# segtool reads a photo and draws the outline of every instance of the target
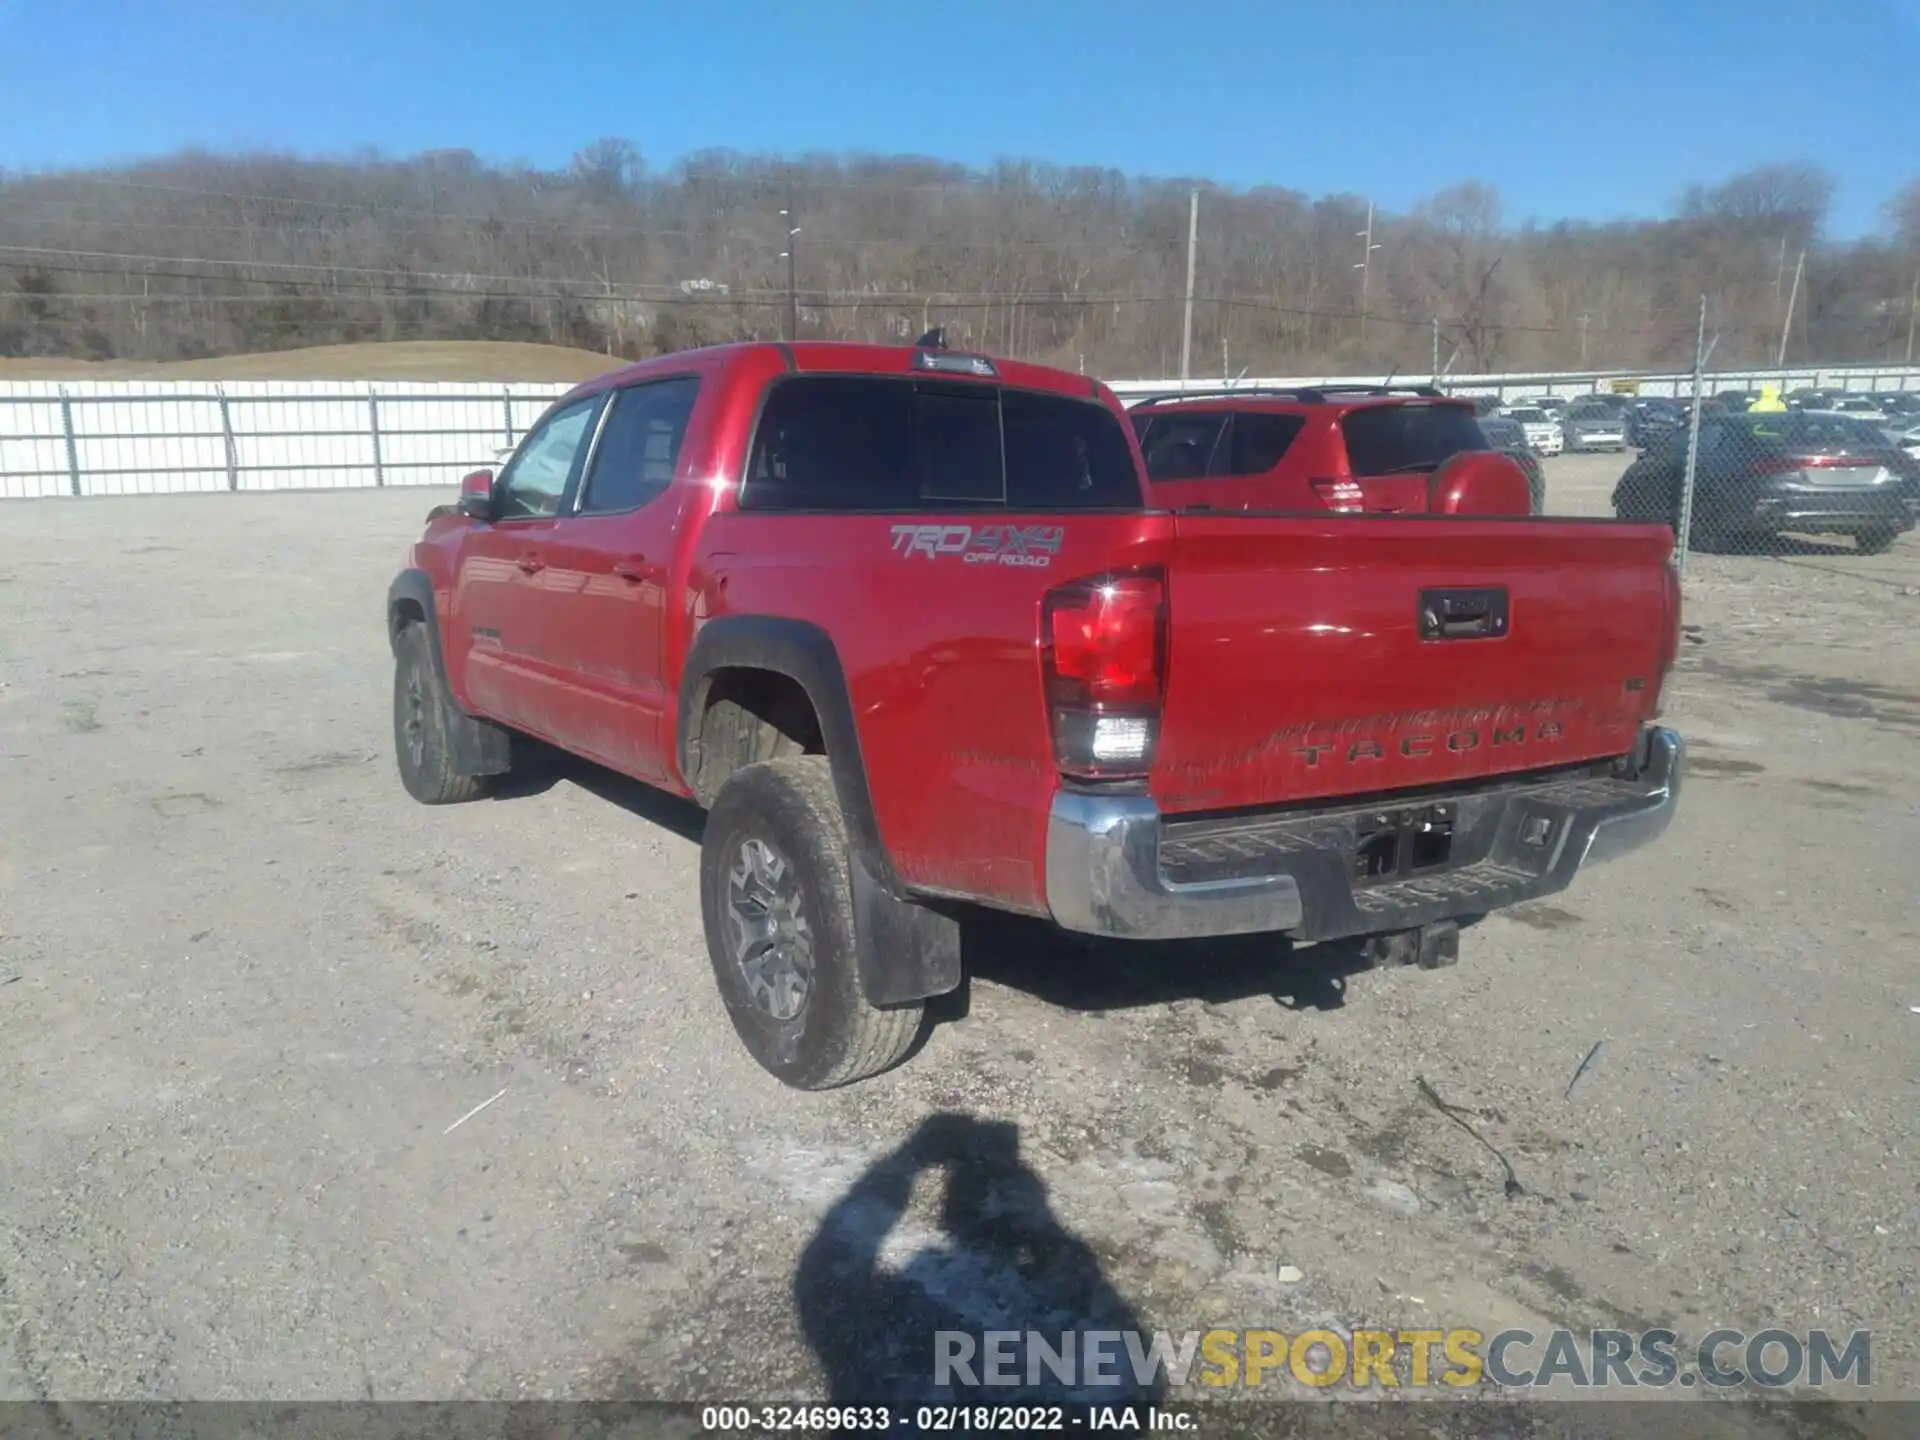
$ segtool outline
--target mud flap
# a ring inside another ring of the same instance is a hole
[[[897,1006],[948,993],[958,988],[962,978],[961,929],[958,920],[920,904],[895,897],[874,879],[855,847],[848,856],[860,985],[868,1002],[877,1007]]]
[[[505,774],[511,767],[511,738],[509,732],[492,723],[466,714],[448,696],[447,701],[447,731],[453,768],[459,774],[473,776]]]

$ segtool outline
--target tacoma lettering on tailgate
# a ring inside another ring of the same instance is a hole
[[[935,559],[957,555],[967,564],[991,564],[1027,568],[1046,568],[1060,549],[1064,536],[1064,527],[1048,526],[901,524],[892,527],[892,550],[897,554]]]

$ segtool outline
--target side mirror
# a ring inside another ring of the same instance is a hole
[[[465,476],[461,483],[459,498],[455,507],[458,513],[470,519],[487,521],[492,518],[493,507],[494,471],[484,469],[475,471]]]

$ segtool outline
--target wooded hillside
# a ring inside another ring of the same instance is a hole
[[[1708,295],[1716,365],[1772,363],[1798,257],[1806,252],[1788,359],[1897,362],[1907,353],[1920,251],[1920,180],[1889,201],[1884,235],[1843,245],[1822,238],[1833,182],[1811,165],[1769,166],[1687,192],[1669,215],[1626,223],[1511,226],[1488,184],[1454,184],[1407,214],[1374,214],[1371,270],[1361,271],[1366,200],[1007,162],[981,172],[929,159],[702,155],[654,174],[625,140],[589,145],[564,172],[489,165],[466,151],[340,161],[188,153],[110,171],[0,176],[0,354],[162,360],[345,342],[448,339],[539,341],[634,357],[729,338],[783,334],[788,306],[785,208],[793,212],[798,321],[802,337],[909,339],[936,323],[961,343],[1120,377],[1178,373],[1190,189],[1200,185],[1193,373],[1430,372],[1437,319],[1440,360],[1457,374],[1491,370],[1649,367],[1691,362],[1699,295]]]

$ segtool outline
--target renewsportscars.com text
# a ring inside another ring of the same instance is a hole
[[[1518,1390],[1568,1387],[1594,1389],[1856,1387],[1872,1386],[1871,1332],[1713,1330],[1689,1346],[1673,1330],[1505,1331],[1489,1333],[1469,1328],[1392,1330],[1357,1328],[1349,1332],[1315,1328],[1291,1333],[1267,1329],[1189,1331],[936,1332],[934,1383],[986,1388],[1061,1385],[1082,1389],[1134,1386],[1253,1387],[1290,1380],[1311,1387],[1463,1389],[1486,1385]]]

